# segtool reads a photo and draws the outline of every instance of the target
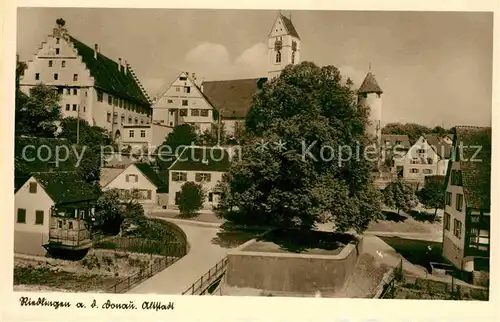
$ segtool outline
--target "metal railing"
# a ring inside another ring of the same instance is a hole
[[[213,267],[199,279],[190,286],[187,290],[182,293],[182,295],[201,295],[205,293],[207,289],[215,283],[223,275],[226,270],[227,266],[227,256]]]
[[[134,286],[147,279],[159,272],[170,266],[180,259],[180,257],[164,257],[157,263],[152,264],[149,268],[142,270],[134,275],[124,278],[113,285],[106,290],[107,293],[123,293],[129,290]]]
[[[382,293],[381,294],[379,298],[382,299],[394,298],[395,294],[396,285],[396,282],[402,281],[404,277],[403,272],[403,263],[402,258],[401,260],[397,267],[395,268],[390,276],[388,281],[384,284]]]

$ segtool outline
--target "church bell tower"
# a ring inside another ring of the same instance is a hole
[[[292,22],[291,17],[286,17],[280,12],[276,18],[268,38],[269,65],[268,72],[269,78],[277,77],[286,66],[290,64],[298,64],[300,61],[300,37]]]

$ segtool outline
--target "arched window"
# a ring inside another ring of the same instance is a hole
[[[281,63],[281,53],[282,52],[278,51],[276,53],[276,63]]]

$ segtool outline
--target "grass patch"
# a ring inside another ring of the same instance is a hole
[[[117,277],[97,275],[85,275],[63,271],[54,271],[46,267],[16,267],[14,270],[14,285],[42,285],[61,289],[65,289],[73,291],[87,292],[92,291],[99,291],[112,286],[120,279]]]
[[[229,224],[224,224],[219,232],[217,232],[217,236],[212,239],[212,243],[220,246],[224,248],[232,248],[237,247],[252,239],[257,238],[268,231],[267,229],[236,227]]]
[[[425,241],[423,240],[408,239],[396,237],[377,236],[390,246],[398,253],[402,255],[407,260],[413,264],[421,266],[425,268],[430,272],[430,262],[440,262],[444,263],[448,262],[442,257],[442,244],[438,242]]]

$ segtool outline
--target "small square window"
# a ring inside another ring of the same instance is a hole
[[[55,49],[56,55],[59,55],[60,51],[60,49],[58,48]]]
[[[48,66],[51,67],[53,66],[53,61],[51,60],[48,61]]]
[[[70,111],[70,104],[66,104],[66,111]]]
[[[74,88],[73,91],[73,95],[77,95],[78,93],[78,89]]]
[[[111,122],[111,114],[109,111],[107,114],[107,122]]]
[[[180,92],[180,88],[178,87],[176,87],[176,91],[179,92]]]
[[[207,117],[209,113],[208,109],[203,109],[200,111],[200,115],[204,117]]]
[[[145,130],[141,130],[140,133],[140,134],[142,138],[146,137],[146,131]]]
[[[71,220],[69,223],[69,229],[73,229],[73,223]]]
[[[65,68],[66,66],[66,61],[63,60],[61,63],[62,68]]]
[[[54,79],[54,80],[58,80],[58,74],[56,73],[53,75]]]
[[[182,100],[182,106],[188,106],[188,100]]]
[[[74,74],[73,77],[73,81],[78,81],[78,74]]]
[[[169,99],[168,98],[167,103],[173,103],[173,100]]]
[[[84,105],[83,107],[83,111],[85,114],[86,110],[86,107]]]
[[[134,138],[134,130],[129,130],[129,136],[130,138]]]
[[[73,104],[73,111],[77,111],[77,104]]]
[[[113,101],[113,97],[112,96],[108,94],[108,104],[111,105],[112,105]]]
[[[56,44],[60,44],[60,38],[56,38]]]
[[[40,74],[38,73],[35,74],[35,79],[38,80],[40,79]]]

